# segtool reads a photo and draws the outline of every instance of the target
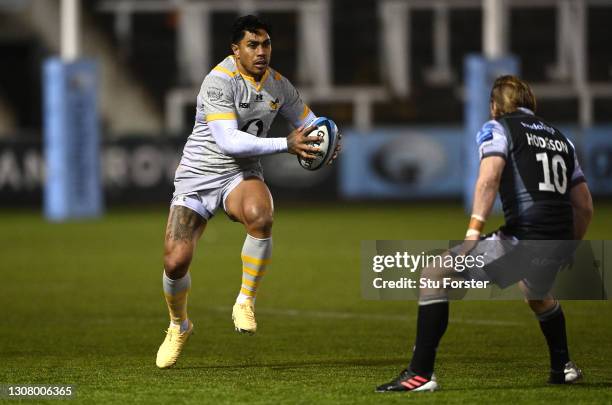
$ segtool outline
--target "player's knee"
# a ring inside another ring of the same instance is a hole
[[[181,278],[187,273],[191,260],[191,255],[184,252],[169,252],[164,255],[164,266],[165,272],[168,277],[172,279],[176,279]]]
[[[554,299],[525,299],[525,300],[530,307],[533,312],[537,314],[537,313],[541,313],[546,311],[552,307],[555,303]]]
[[[426,267],[421,272],[419,280],[419,292],[418,294],[419,302],[425,302],[434,300],[445,299],[447,296],[447,291],[441,283],[440,271],[432,267]]]
[[[526,298],[524,300],[525,302],[530,308],[533,312],[539,312],[537,311],[539,307],[539,306],[538,300],[533,300]]]
[[[433,267],[427,267],[422,270],[421,274],[421,278],[425,279],[426,280],[431,280],[437,282],[441,280],[442,278],[442,274],[439,270]]]
[[[245,225],[250,233],[251,231],[262,234],[270,234],[273,224],[273,216],[272,211],[268,209],[255,206],[249,206],[244,211],[244,215]]]

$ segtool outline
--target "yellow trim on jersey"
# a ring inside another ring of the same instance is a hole
[[[300,120],[304,120],[308,115],[311,111],[309,107],[306,105],[304,105],[304,108],[302,113],[300,117]]]
[[[238,66],[236,59],[234,55],[230,55],[230,56],[233,60],[237,70],[235,74],[239,73],[242,77],[248,81],[249,81],[255,86],[257,91],[260,91],[263,85],[268,77],[270,72],[268,68],[266,71],[263,75],[261,81],[260,79],[259,83],[251,76],[245,73],[241,72]],[[280,80],[280,77],[279,79],[276,80]]]
[[[260,91],[262,87],[269,75],[269,70],[267,69],[258,84],[253,77],[239,71],[239,72],[243,78],[251,82],[255,87],[257,91]]]
[[[241,257],[243,261],[258,266],[265,265],[271,263],[272,259],[262,259],[256,258],[242,254]]]
[[[210,114],[206,115],[206,121],[223,120],[230,120],[237,119],[236,115],[233,111],[228,113],[218,113]]]
[[[241,72],[239,69],[238,71],[243,78],[249,81],[253,84],[256,85],[258,84],[253,77]]]
[[[274,76],[274,80],[279,81],[282,79],[282,75],[278,72],[275,72]]]
[[[231,77],[235,77],[237,73],[236,71],[233,72],[222,66],[218,65],[213,70],[221,72]]]

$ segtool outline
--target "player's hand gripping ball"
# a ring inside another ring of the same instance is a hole
[[[310,125],[317,128],[308,135],[316,135],[322,138],[322,142],[316,141],[308,143],[309,145],[319,147],[320,151],[315,159],[306,159],[298,155],[298,160],[301,166],[308,170],[317,170],[330,161],[336,149],[339,138],[339,134],[337,126],[331,119],[323,117],[319,117]]]

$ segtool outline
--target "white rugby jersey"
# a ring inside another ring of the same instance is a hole
[[[258,137],[266,137],[274,119],[279,112],[285,118],[295,127],[311,123],[316,117],[301,100],[297,91],[291,83],[279,73],[269,67],[258,84],[253,78],[239,72],[233,56],[228,56],[205,77],[197,98],[197,108],[194,128],[185,145],[181,162],[177,170],[175,179],[176,193],[192,192],[195,186],[188,180],[193,177],[216,176],[251,169],[260,170],[259,156],[240,158],[225,155],[216,143],[208,123],[217,120],[236,120],[239,130]]]

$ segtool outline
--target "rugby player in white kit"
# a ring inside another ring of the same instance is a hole
[[[257,327],[254,312],[254,305],[258,286],[271,260],[272,246],[273,200],[269,190],[264,182],[259,156],[287,152],[306,158],[314,158],[319,149],[307,143],[317,139],[316,135],[307,135],[315,128],[309,126],[317,117],[301,100],[297,91],[287,79],[269,67],[271,52],[271,41],[268,26],[256,17],[250,15],[237,18],[232,29],[232,54],[219,63],[205,78],[197,98],[197,110],[194,128],[185,145],[182,158],[175,175],[175,190],[171,204],[165,237],[163,289],[170,316],[170,324],[164,341],[158,350],[156,364],[160,369],[174,366],[194,327],[187,314],[187,298],[191,285],[189,268],[197,242],[201,236],[209,220],[221,206],[230,218],[243,224],[247,234],[242,250],[242,284],[232,312],[235,329],[239,332],[254,333]],[[285,138],[266,138],[267,134],[274,119],[279,112],[295,129]],[[341,147],[337,147],[332,160],[336,158]]]

